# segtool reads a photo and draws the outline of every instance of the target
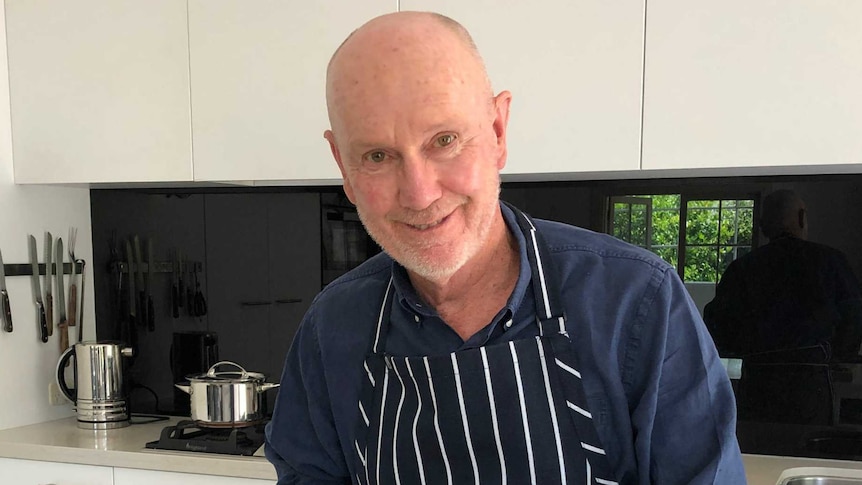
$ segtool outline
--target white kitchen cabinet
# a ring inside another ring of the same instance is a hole
[[[463,24],[471,33],[485,60],[494,91],[509,90],[513,95],[508,136],[509,155],[504,174],[536,174],[562,172],[586,172],[636,170],[639,165],[644,0],[605,1],[599,0],[545,0],[537,3],[514,0],[400,0],[400,10],[434,11],[451,17]]]
[[[218,476],[156,471],[122,468],[114,468],[114,485],[151,485],[155,484],[164,485],[274,485],[275,481],[256,479],[241,478]]]
[[[8,47],[14,169],[16,183],[145,182],[192,180],[187,21],[186,2],[174,0],[121,1],[113,0],[5,0]]]
[[[331,55],[352,30],[371,18],[397,9],[396,0],[350,0],[287,2],[283,1],[189,0],[189,33],[195,180],[212,181],[248,180],[283,180],[304,183],[340,183],[340,174],[322,134],[329,126],[325,103],[325,70]]]
[[[722,1],[650,0],[647,9],[644,96],[643,169],[758,167],[862,163],[862,23],[862,3],[857,0],[730,0]]]
[[[0,483],[12,485],[45,485],[49,484],[58,485],[113,485],[113,469],[109,467],[61,463],[5,458],[0,458]]]

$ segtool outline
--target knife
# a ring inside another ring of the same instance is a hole
[[[64,281],[63,260],[64,258],[62,238],[58,238],[56,244],[56,259],[58,266],[55,276],[57,291],[57,305],[59,317],[58,328],[60,336],[59,340],[60,346],[60,351],[64,352],[69,346],[68,322],[67,322],[64,286]]]
[[[3,329],[8,332],[13,332],[13,327],[10,303],[5,280],[5,269],[2,257],[2,253],[0,253],[0,308],[2,308]]]
[[[40,286],[40,275],[36,240],[33,235],[29,235],[29,250],[31,269],[31,284],[36,306],[38,311],[39,324],[41,341],[48,342],[48,332],[45,308],[42,299],[42,294]]]
[[[85,259],[79,259],[73,262],[73,266],[80,262],[81,266],[81,281],[80,304],[78,307],[79,314],[78,321],[83,322],[84,315],[85,289],[86,263]],[[77,341],[81,342],[83,338],[83,323],[78,326],[78,334]]]
[[[152,282],[154,270],[153,247],[153,241],[151,237],[147,242],[147,249],[146,253],[147,257],[147,269],[146,292],[146,310],[148,330],[153,332],[155,329],[154,301],[151,292]]]
[[[52,279],[53,269],[52,261],[53,249],[53,238],[50,232],[46,232],[44,237],[45,243],[44,252],[45,258],[45,288],[44,297],[48,334],[49,337],[53,335],[53,300],[52,287],[53,283]]]
[[[178,277],[179,269],[179,264],[176,249],[171,251],[172,267],[172,280],[171,297],[172,317],[175,319],[179,317],[179,292],[178,287],[179,275]]]
[[[143,261],[140,241],[138,235],[134,235],[133,240],[136,264],[136,269],[135,274],[138,293],[137,294],[138,300],[137,313],[140,317],[140,324],[145,325],[147,321],[147,317],[144,280]]]
[[[133,257],[132,248],[130,243],[127,239],[125,243],[126,249],[128,272],[127,270],[129,285],[128,283],[129,299],[128,301],[130,322],[132,327],[136,324],[136,299],[135,282],[133,270]]]

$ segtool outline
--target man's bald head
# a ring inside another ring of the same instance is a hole
[[[761,216],[761,229],[765,236],[770,239],[786,234],[805,239],[807,238],[807,219],[805,215],[805,205],[803,201],[794,191],[787,189],[782,189],[771,193],[762,201]]]
[[[336,115],[346,97],[367,95],[371,89],[380,92],[397,84],[409,89],[411,84],[423,79],[434,82],[429,76],[444,73],[448,70],[459,76],[464,84],[470,83],[480,96],[487,98],[489,105],[493,94],[483,61],[469,33],[461,24],[450,18],[439,14],[427,12],[400,12],[381,16],[371,20],[349,35],[333,55],[328,65],[326,89],[327,106],[332,127],[336,130]]]

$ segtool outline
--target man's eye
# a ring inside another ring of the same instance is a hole
[[[376,163],[380,163],[386,160],[386,156],[385,152],[381,151],[373,151],[366,155],[366,159],[372,162]]]
[[[454,134],[445,134],[438,137],[436,141],[437,145],[441,147],[447,146],[454,142],[456,138]]]

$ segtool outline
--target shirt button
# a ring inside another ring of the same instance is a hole
[[[414,315],[415,322],[418,323],[420,322],[420,317],[418,315]]]
[[[513,324],[513,322],[510,318],[504,325],[506,329],[510,329]]]

